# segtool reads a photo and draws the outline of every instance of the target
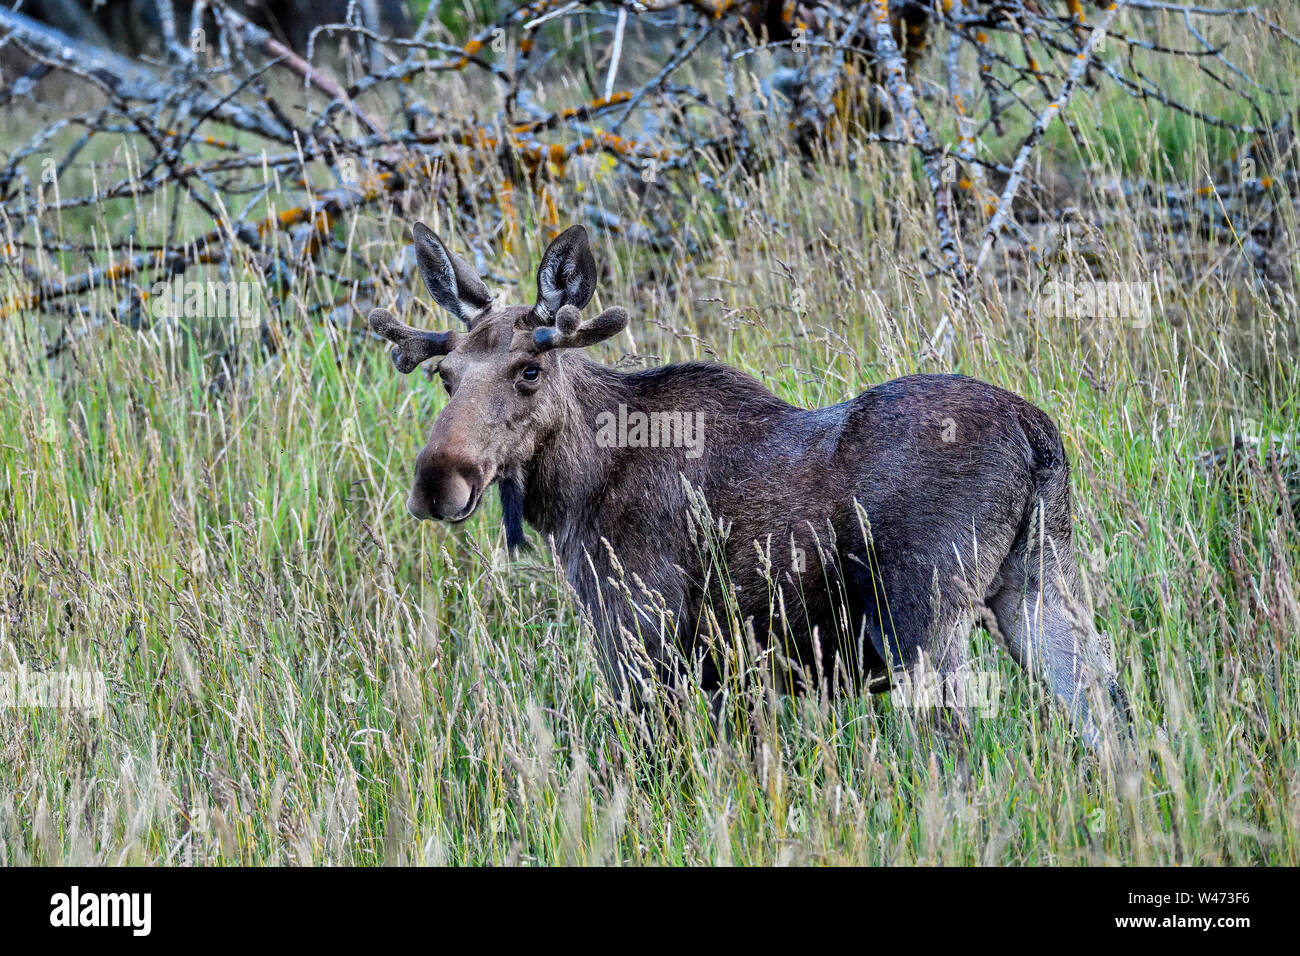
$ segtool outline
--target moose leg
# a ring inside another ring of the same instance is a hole
[[[955,731],[969,731],[970,707],[974,702],[967,699],[971,682],[969,651],[970,636],[973,625],[973,615],[967,612],[951,614],[936,628],[932,654],[941,692],[942,720],[946,726]]]
[[[1031,533],[1015,547],[1002,568],[1000,588],[988,602],[1011,656],[1062,700],[1077,731],[1092,751],[1101,752],[1104,742],[1118,730],[1128,729],[1128,703],[1116,679],[1116,669],[1107,645],[1091,624],[1082,598],[1070,540]]]
[[[633,713],[641,713],[656,697],[656,675],[641,640],[617,621],[612,621],[598,627],[597,662],[613,702],[619,709]]]
[[[720,733],[723,696],[718,668],[694,637],[698,621],[681,613],[684,602],[668,582],[660,581],[656,590],[642,589],[639,594],[606,578],[606,588],[592,588],[593,600],[587,607],[596,631],[596,658],[614,707],[635,728],[647,746],[688,733],[695,728],[697,715],[707,723],[706,736],[716,736]],[[709,702],[707,713],[700,715],[693,709],[692,693],[697,689],[703,691]],[[639,573],[630,576],[640,582],[650,577]]]
[[[851,576],[851,582],[861,595],[880,596],[879,603],[859,600],[870,618],[880,618],[880,627],[871,631],[873,639],[882,642],[876,650],[889,664],[892,684],[900,706],[909,710],[917,720],[934,726],[946,737],[959,737],[968,730],[969,644],[974,614],[945,595],[937,583],[952,572],[952,568],[937,568],[905,554],[881,557],[879,576],[866,573]]]
[[[651,564],[633,564],[625,557],[616,557],[613,546],[602,539],[603,548],[565,557],[565,574],[596,632],[596,659],[613,702],[621,709],[639,713],[663,703],[660,689],[677,685],[688,671],[686,657],[678,643],[678,632],[683,622],[684,595],[679,582]]]

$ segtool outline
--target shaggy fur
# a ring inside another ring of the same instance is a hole
[[[961,375],[918,375],[887,382],[837,406],[807,410],[783,402],[748,375],[716,363],[686,363],[627,374],[592,362],[569,348],[620,331],[627,315],[615,309],[580,324],[576,301],[562,301],[565,287],[589,297],[587,237],[573,228],[549,250],[540,270],[547,315],[571,311],[540,328],[535,307],[490,305],[449,348],[438,370],[451,396],[417,462],[409,508],[416,516],[463,520],[475,510],[485,487],[499,481],[509,545],[523,541],[520,516],[552,543],[571,585],[596,627],[600,665],[616,697],[636,707],[689,670],[708,688],[720,688],[727,676],[706,639],[710,622],[750,631],[759,645],[777,649],[792,689],[882,687],[904,670],[931,667],[953,686],[968,666],[966,646],[973,620],[988,608],[1012,656],[1062,698],[1086,742],[1097,748],[1107,729],[1125,720],[1113,659],[1084,609],[1072,539],[1068,464],[1057,430],[1045,413],[1012,393]],[[628,412],[690,414],[704,426],[700,447],[606,447],[596,423],[622,406]],[[431,341],[384,314],[376,326],[399,347]],[[458,272],[441,261],[431,285]],[[450,309],[461,316],[478,306],[476,301]]]

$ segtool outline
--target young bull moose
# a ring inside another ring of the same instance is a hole
[[[465,324],[463,331],[431,332],[412,329],[381,308],[368,316],[373,330],[393,343],[392,360],[402,374],[439,355],[437,373],[450,397],[417,461],[407,509],[417,518],[462,522],[474,513],[491,483],[499,486],[509,547],[524,543],[523,519],[549,539],[596,629],[600,666],[617,698],[642,704],[657,680],[672,684],[690,667],[705,687],[717,691],[725,677],[708,641],[709,621],[742,620],[762,646],[775,645],[799,681],[854,687],[883,685],[927,671],[949,689],[962,687],[968,638],[976,616],[988,608],[1012,657],[1062,698],[1079,733],[1096,749],[1126,711],[1110,650],[1085,617],[1072,538],[1067,459],[1057,430],[1044,412],[1013,394],[961,375],[916,375],[887,382],[830,408],[807,410],[785,403],[748,375],[721,364],[692,362],[628,373],[594,363],[576,351],[622,332],[629,314],[613,307],[583,322],[579,311],[591,300],[597,276],[585,229],[574,225],[549,245],[538,270],[535,305],[496,304],[478,275],[421,223],[413,228],[418,267],[433,298]],[[613,421],[636,425],[611,441]],[[694,440],[673,441],[694,426]]]

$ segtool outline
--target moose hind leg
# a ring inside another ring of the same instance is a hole
[[[929,671],[922,682],[925,693],[920,703],[929,711],[928,718],[948,737],[967,737],[971,731],[972,708],[977,702],[971,699],[972,677],[970,657],[970,638],[974,620],[973,615],[963,609],[942,615],[933,625],[927,653],[918,662],[921,670]]]
[[[971,686],[970,639],[975,617],[971,613],[962,612],[945,621],[935,634],[935,645],[933,653],[936,669],[942,683],[944,707],[954,711],[955,715],[964,722],[967,718],[972,701],[966,699]]]
[[[1004,571],[1002,588],[988,602],[1008,650],[1019,665],[1046,685],[1064,703],[1072,724],[1092,751],[1101,751],[1106,740],[1117,731],[1128,730],[1128,703],[1117,682],[1115,665],[1106,643],[1092,625],[1078,591],[1072,548],[1067,543],[1057,555],[1049,538],[1042,562],[1037,554],[1024,554],[1009,559]]]
[[[974,615],[969,608],[957,605],[938,588],[940,570],[931,566],[927,577],[922,565],[892,577],[891,623],[894,627],[889,649],[896,687],[903,692],[904,706],[912,708],[915,717],[940,728],[950,736],[970,730],[967,689],[971,686],[970,643]],[[916,582],[928,578],[931,587],[917,586]]]

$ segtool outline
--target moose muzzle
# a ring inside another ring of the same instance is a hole
[[[419,520],[434,519],[458,522],[468,518],[476,509],[485,484],[485,476],[478,466],[430,445],[421,451],[416,460],[414,481],[407,505],[409,513]]]

